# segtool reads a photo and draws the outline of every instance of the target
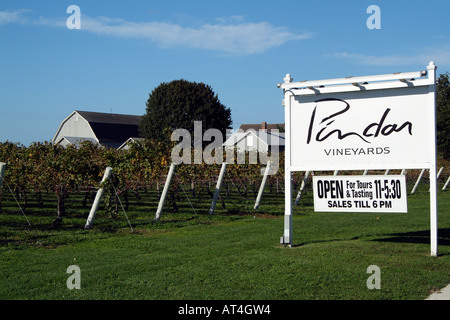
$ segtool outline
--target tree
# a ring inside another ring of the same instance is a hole
[[[176,129],[187,129],[193,135],[194,121],[202,121],[202,133],[208,129],[214,128],[219,130],[225,135],[227,129],[231,129],[231,110],[222,104],[210,86],[203,83],[190,82],[182,79],[180,80],[175,80],[169,83],[162,83],[152,91],[146,104],[146,113],[143,118],[140,125],[140,133],[142,137],[153,140],[165,142],[170,141],[170,134]]]
[[[450,87],[449,74],[448,72],[444,74],[441,74],[436,86],[437,87],[436,104],[436,119],[437,141],[437,153],[445,159],[450,159]]]

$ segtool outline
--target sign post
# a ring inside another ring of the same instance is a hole
[[[280,243],[288,246],[292,246],[292,233],[293,229],[292,222],[292,180],[291,167],[288,160],[291,158],[291,138],[289,134],[285,134],[285,208],[284,227],[284,231],[283,235],[280,240]],[[285,90],[284,93],[285,119],[285,133],[291,133],[290,111],[291,113],[292,92],[289,90]],[[288,73],[284,79],[285,84],[290,84],[293,80]]]
[[[430,170],[430,231],[431,253],[432,256],[438,256],[438,242],[437,201],[437,178],[436,135],[436,110],[435,106],[436,96],[436,67],[432,61],[427,67],[428,71],[428,78],[433,81],[429,84],[428,103],[429,107],[428,108],[429,116],[428,120],[429,136],[429,148],[430,162],[429,166]]]
[[[289,74],[284,78],[284,82],[278,85],[284,92],[285,122],[285,219],[284,233],[280,243],[292,246],[292,171],[335,171],[345,170],[430,169],[430,207],[431,255],[437,256],[437,215],[436,170],[436,121],[435,116],[436,66],[430,61],[426,71],[422,71],[313,81],[294,82]],[[405,182],[399,182],[398,187],[405,188]],[[385,185],[378,185],[379,192]],[[383,199],[392,203],[394,199]],[[378,211],[379,207],[370,210]]]

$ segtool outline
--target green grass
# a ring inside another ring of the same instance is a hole
[[[101,208],[95,220],[93,229],[85,231],[84,226],[90,206],[82,207],[82,195],[72,195],[67,201],[67,214],[58,230],[53,230],[50,225],[55,216],[55,203],[52,195],[44,195],[44,206],[39,208],[34,196],[30,195],[25,213],[31,224],[31,229],[10,195],[4,191],[0,219],[0,299],[53,299],[214,300],[283,300],[424,299],[434,287],[440,288],[450,283],[450,193],[439,191],[439,257],[431,257],[429,239],[429,198],[425,188],[408,198],[408,213],[329,213],[313,212],[310,190],[294,209],[293,248],[286,248],[278,243],[283,231],[284,195],[273,190],[266,190],[260,209],[253,211],[254,193],[249,191],[247,198],[238,195],[233,186],[228,195],[222,191],[223,205],[219,200],[215,215],[207,215],[211,201],[205,192],[193,198],[185,186],[191,204],[187,201],[184,193],[180,192],[178,201],[179,213],[172,213],[170,201],[166,205],[160,222],[153,221],[159,198],[155,191],[141,192],[140,200],[130,193],[127,214],[133,227],[133,233],[121,209],[118,217],[113,219]],[[78,265],[81,271],[81,290],[70,290],[66,287],[67,269],[71,265]],[[378,265],[381,271],[381,290],[369,290],[365,283],[370,274],[365,272],[369,265]]]

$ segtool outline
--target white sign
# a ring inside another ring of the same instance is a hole
[[[291,107],[291,166],[299,170],[331,170],[398,169],[421,168],[429,165],[429,152],[423,152],[429,149],[428,109],[426,108],[428,101],[428,86],[409,88],[399,88],[395,89],[324,94],[319,96],[304,96],[292,98]]]
[[[292,172],[299,171],[357,170],[380,169],[430,169],[430,231],[431,255],[437,256],[437,230],[436,137],[436,65],[431,61],[425,71],[306,81],[294,82],[289,73],[278,86],[283,90],[285,113],[285,208],[284,233],[279,242],[292,246]],[[386,205],[393,205],[397,209],[397,200],[402,201],[404,206],[398,205],[398,210],[405,209],[404,202],[406,193],[402,188],[400,199],[377,199],[377,211],[381,211],[378,200],[383,201],[383,209],[387,211]],[[375,191],[382,192],[389,190],[382,180],[373,180],[373,185],[377,182]],[[339,199],[341,205],[350,204],[356,207],[358,199]],[[405,184],[400,181],[400,187]],[[376,210],[372,207],[366,210]]]
[[[377,176],[313,176],[313,183],[314,205],[314,211],[333,212],[407,212],[407,200],[406,181],[404,175],[381,175]]]

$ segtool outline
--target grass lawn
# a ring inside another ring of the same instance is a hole
[[[94,229],[83,229],[91,203],[83,207],[81,194],[67,198],[67,214],[58,230],[51,229],[51,223],[56,213],[54,196],[44,194],[44,205],[39,207],[34,195],[30,195],[25,213],[32,226],[28,225],[11,195],[4,191],[0,219],[0,298],[4,300],[28,299],[51,300],[59,299],[186,300],[400,300],[424,299],[434,290],[450,283],[450,191],[439,191],[439,257],[431,257],[429,239],[429,197],[425,185],[420,192],[408,196],[408,213],[322,213],[313,211],[310,190],[294,209],[293,248],[286,248],[279,243],[283,230],[284,194],[267,189],[258,211],[253,209],[255,197],[251,191],[244,198],[236,192],[222,193],[223,202],[219,201],[214,215],[207,214],[211,200],[206,194],[198,194],[194,199],[187,189],[179,193],[178,213],[171,212],[172,206],[167,202],[160,222],[153,222],[159,197],[153,189],[140,193],[140,199],[130,193],[127,214],[133,227],[132,231],[121,209],[117,218],[112,218],[101,208],[94,222]],[[68,290],[66,282],[70,275],[66,271],[70,265],[77,265],[81,272],[81,289]],[[379,266],[381,274],[381,289],[368,290],[366,282],[371,274],[365,272],[370,265]]]

